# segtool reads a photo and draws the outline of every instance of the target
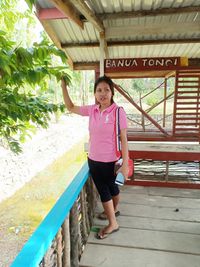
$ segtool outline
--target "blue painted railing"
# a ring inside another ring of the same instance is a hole
[[[84,165],[68,187],[45,218],[38,227],[24,246],[14,261],[11,265],[11,267],[38,267],[38,266],[49,248],[54,238],[64,221],[82,189],[89,176],[89,170],[86,162]]]

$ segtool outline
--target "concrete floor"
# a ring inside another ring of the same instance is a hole
[[[95,239],[95,232],[91,231],[86,247],[81,258],[80,267],[95,267],[99,266],[108,267],[186,267],[200,267],[200,190],[148,187],[124,186],[121,190],[121,201],[120,208],[121,216],[118,217],[118,222],[121,230],[102,240]],[[107,223],[95,218],[95,227],[101,227]],[[102,211],[100,202],[97,208],[97,213]]]

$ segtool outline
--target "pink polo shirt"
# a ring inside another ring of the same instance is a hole
[[[89,133],[90,137],[89,142],[89,158],[95,161],[106,162],[112,162],[117,160],[116,152],[115,135],[114,126],[115,128],[115,113],[117,106],[114,102],[113,104],[106,109],[100,112],[99,105],[93,104],[95,105],[81,106],[80,108],[80,112],[82,116],[89,116]],[[124,129],[127,128],[127,123],[126,114],[123,108],[120,108],[120,116],[119,114],[120,122],[120,129]]]

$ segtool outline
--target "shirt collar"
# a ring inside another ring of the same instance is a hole
[[[116,103],[114,103],[112,104],[102,112],[106,112],[105,111],[108,113],[112,111],[113,109],[117,107]],[[94,109],[99,111],[99,105],[98,103],[95,107],[96,108]]]

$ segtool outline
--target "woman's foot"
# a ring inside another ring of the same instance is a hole
[[[98,219],[103,220],[107,220],[107,214],[106,216],[105,212],[100,213],[97,217]],[[115,213],[115,217],[118,217],[120,215],[120,211],[116,211]]]
[[[104,239],[108,237],[109,235],[118,231],[119,231],[119,227],[117,224],[116,226],[112,227],[114,226],[108,226],[104,228],[103,228],[97,233],[96,238],[99,239]]]

